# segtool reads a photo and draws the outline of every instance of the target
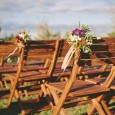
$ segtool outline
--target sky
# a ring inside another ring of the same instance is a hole
[[[55,32],[59,32],[63,35],[66,30],[72,29],[78,26],[79,20],[81,24],[89,25],[94,32],[95,32],[95,36],[106,36],[108,32],[112,31],[113,21],[115,18],[115,14],[114,16],[113,9],[115,12],[115,0],[0,0],[0,24],[1,28],[0,37],[8,36],[12,34],[16,35],[18,32],[26,30],[27,31],[31,34],[33,40],[37,35],[38,29],[38,25],[40,24],[47,23],[51,29],[51,30]]]

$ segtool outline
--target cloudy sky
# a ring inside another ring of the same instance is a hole
[[[83,24],[89,25],[94,30],[96,35],[104,36],[110,31],[112,31],[112,27],[113,19],[114,18],[112,10],[114,10],[115,12],[115,0],[0,0],[0,25],[2,28],[2,30],[0,34],[0,37],[10,35],[11,33],[15,34],[20,31],[25,30],[29,31],[33,38],[35,37],[38,30],[37,31],[37,26],[42,23],[48,23],[49,25],[54,31],[63,33],[72,27],[78,26],[77,25],[79,21]]]

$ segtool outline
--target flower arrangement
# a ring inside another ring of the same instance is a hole
[[[76,51],[77,51],[77,54],[74,56],[79,57],[80,51],[84,51],[82,52],[87,53],[91,52],[90,46],[92,45],[93,41],[93,36],[92,38],[93,33],[89,28],[89,27],[84,25],[80,27],[80,23],[79,25],[79,28],[77,28],[72,31],[70,31],[66,34],[68,39],[67,40],[71,47],[69,49],[63,61],[62,66],[61,68],[65,70],[68,65],[72,59],[73,56]]]
[[[93,36],[93,31],[92,33],[88,26],[84,25],[80,27],[73,30],[72,33],[70,30],[67,34],[67,38],[69,38],[67,40],[71,47],[73,44],[74,47],[79,48],[81,48],[79,49],[86,53],[90,52],[91,51],[90,46],[91,44],[92,46],[93,39],[92,34]]]
[[[10,57],[13,55],[14,55],[14,54],[17,50],[20,54],[21,48],[25,46],[28,40],[30,40],[30,35],[26,32],[21,32],[17,35],[16,35],[15,39],[16,37],[15,41],[16,40],[17,47],[15,47],[15,49],[8,55],[6,59],[7,59],[7,62],[11,62],[12,61]]]
[[[16,37],[16,39],[17,43],[15,43],[19,46],[17,47],[24,47],[28,40],[30,40],[30,35],[26,32],[20,32]]]

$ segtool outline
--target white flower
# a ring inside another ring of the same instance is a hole
[[[87,45],[92,45],[92,42],[87,42]]]
[[[96,36],[97,40],[101,39],[101,37],[97,37]]]
[[[22,33],[20,33],[19,36],[24,39],[25,35]]]
[[[94,32],[86,32],[86,36],[88,37],[89,36],[93,36]]]
[[[86,50],[83,52],[87,53],[90,51]]]
[[[76,36],[74,35],[70,35],[70,37],[71,41],[75,41],[76,40]]]
[[[81,41],[81,37],[77,36],[77,40],[80,41]]]

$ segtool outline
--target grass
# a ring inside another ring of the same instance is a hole
[[[15,99],[13,99],[13,103],[11,105],[8,109],[6,108],[7,100],[8,99],[2,99],[0,102],[0,115],[20,115],[20,109],[18,105],[18,104]],[[82,115],[86,113],[86,110],[88,106],[77,106],[79,107],[74,107],[67,109],[66,110],[67,114],[70,115]],[[51,115],[52,114],[52,110],[46,110],[48,111],[43,111],[39,113],[35,113],[31,115]]]
[[[4,100],[0,100],[0,115],[22,115],[20,113],[20,109],[15,99],[13,99],[13,103],[11,105],[8,109],[6,108],[7,100],[8,99],[2,99]],[[66,109],[67,115],[86,115],[86,111],[88,107],[88,105],[82,105],[84,106],[79,106]],[[51,115],[52,111],[53,110],[49,110],[47,111],[43,111],[39,113],[30,114],[33,115]],[[114,110],[115,113],[115,100],[113,101],[111,101],[109,105],[110,105],[110,109]]]

